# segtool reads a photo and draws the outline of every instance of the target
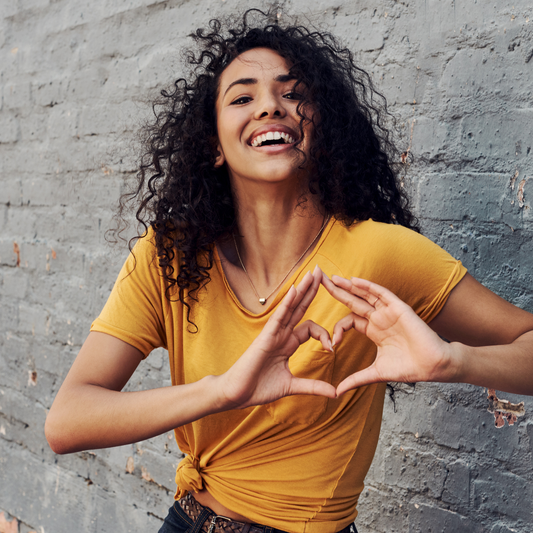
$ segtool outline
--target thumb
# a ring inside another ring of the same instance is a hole
[[[290,387],[289,395],[300,395],[304,394],[309,395],[325,396],[331,398],[336,398],[337,394],[334,386],[324,381],[311,379],[293,377]]]
[[[375,368],[374,363],[371,366],[353,374],[344,379],[338,386],[336,391],[338,397],[348,391],[365,385],[387,381],[380,377]]]

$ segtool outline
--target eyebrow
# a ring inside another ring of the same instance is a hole
[[[253,85],[258,83],[258,80],[255,78],[241,78],[232,82],[227,88],[224,93],[224,97],[232,87],[236,85]],[[283,83],[297,79],[295,75],[289,74],[280,74],[274,78],[274,81]]]

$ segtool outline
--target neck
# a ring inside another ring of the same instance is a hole
[[[228,240],[223,250],[226,259],[238,268],[242,268],[240,261],[244,264],[247,273],[260,296],[264,297],[274,290],[291,269],[295,269],[313,249],[319,232],[325,221],[325,217],[309,192],[304,196],[299,188],[290,189],[273,184],[262,184],[261,191],[252,191],[248,185],[245,193],[236,192],[238,231],[235,232],[235,242]]]

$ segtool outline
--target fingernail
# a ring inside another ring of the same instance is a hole
[[[331,352],[332,350],[333,352],[333,345],[331,341],[332,340],[328,340],[328,344]]]

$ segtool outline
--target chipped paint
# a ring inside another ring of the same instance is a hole
[[[133,474],[135,466],[134,463],[134,459],[131,455],[130,457],[128,457],[126,465],[126,473],[131,474]]]
[[[143,465],[141,468],[142,475],[142,479],[143,479],[146,481],[155,483],[154,479],[152,477],[148,471]]]
[[[34,371],[30,370],[28,372],[28,386],[36,386],[37,382],[37,371],[33,370]]]
[[[514,175],[513,176],[510,180],[509,187],[512,191],[513,189],[514,191],[516,180],[519,174],[519,172],[520,171],[516,170]]]
[[[15,241],[14,240],[13,247],[13,251],[17,258],[16,261],[16,267],[20,267],[20,261],[21,263],[20,254],[20,248],[17,242]]]
[[[517,197],[519,203],[519,207],[522,208],[524,205],[524,189],[527,179],[525,178],[521,180],[521,181],[518,188]]]
[[[505,425],[505,420],[507,420],[510,426],[514,425],[518,417],[525,415],[524,402],[521,402],[517,404],[512,403],[507,400],[503,400],[498,398],[494,389],[488,389],[488,396],[489,404],[488,411],[494,414],[495,422],[495,427],[500,428]]]
[[[413,119],[411,123],[410,130],[410,134],[409,145],[407,149],[401,155],[401,160],[402,164],[406,164],[407,163],[410,151],[411,151],[413,138],[414,126],[416,122],[416,119]]]

